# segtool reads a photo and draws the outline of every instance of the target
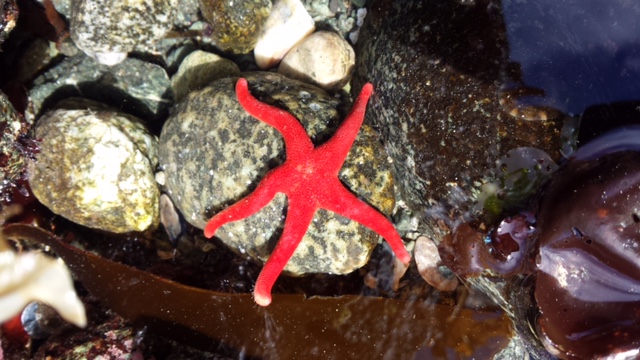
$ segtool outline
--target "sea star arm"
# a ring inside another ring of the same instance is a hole
[[[395,254],[403,263],[408,264],[411,258],[405,247],[403,242],[392,223],[381,213],[371,206],[359,199],[341,184],[333,188],[331,198],[327,199],[322,203],[321,207],[346,217],[359,223],[369,228],[385,239]]]
[[[249,93],[247,80],[241,77],[236,84],[236,92],[237,98],[241,106],[251,115],[257,119],[275,128],[283,137],[285,143],[286,159],[296,161],[299,159],[304,159],[314,147],[306,131],[300,123],[294,116],[283,110],[259,101]]]
[[[275,196],[280,189],[278,187],[277,177],[273,172],[267,174],[254,191],[245,197],[219,213],[209,220],[205,227],[204,232],[205,237],[210,238],[214,235],[219,228],[227,223],[243,219],[257,212],[269,203]]]
[[[342,123],[331,138],[317,149],[328,156],[328,160],[334,168],[332,172],[338,173],[351,148],[360,129],[364,119],[367,103],[373,92],[373,87],[371,83],[366,83],[363,87],[352,108],[349,114]],[[341,158],[342,162],[334,161]]]
[[[303,200],[301,201],[294,198],[288,198],[287,214],[283,231],[281,236],[275,248],[265,264],[258,277],[254,290],[254,299],[257,304],[265,307],[271,303],[271,290],[278,277],[292,256],[295,250],[303,238],[312,220],[317,209],[313,204]]]

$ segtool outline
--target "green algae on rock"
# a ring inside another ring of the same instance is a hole
[[[52,211],[81,225],[115,233],[139,231],[155,228],[159,221],[159,192],[153,175],[157,161],[157,140],[136,117],[96,106],[86,110],[59,109],[49,112],[38,121],[35,130],[36,137],[41,139],[41,153],[29,165],[29,183],[36,198]]]
[[[167,190],[177,206],[192,225],[203,228],[212,215],[249,193],[270,169],[282,163],[284,159],[284,145],[276,130],[248,115],[238,104],[234,90],[236,78],[219,79],[203,90],[190,94],[175,110],[163,129],[160,139],[159,154],[161,167],[165,173]],[[317,212],[310,228],[285,270],[296,275],[313,272],[348,273],[364,265],[378,240],[376,235],[365,227],[329,212],[321,210]],[[316,145],[329,138],[346,113],[335,111],[341,103],[315,87],[272,73],[244,73],[253,93],[264,101],[286,109],[299,119]],[[394,208],[393,179],[384,150],[379,143],[377,133],[369,127],[363,127],[340,173],[340,178],[349,188],[385,214],[389,214]],[[265,261],[278,238],[284,215],[285,197],[279,194],[267,207],[247,219],[225,225],[216,235],[238,253]]]
[[[212,25],[213,29],[211,38],[220,49],[238,54],[242,54],[247,53],[254,49],[259,36],[270,13],[272,5],[271,0],[240,0],[236,1],[200,0],[200,8],[203,18]]]

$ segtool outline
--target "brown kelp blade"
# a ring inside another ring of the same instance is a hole
[[[3,229],[7,238],[34,240],[49,246],[66,262],[78,280],[107,306],[123,317],[156,333],[187,344],[211,350],[221,347],[245,356],[286,359],[306,357],[327,359],[336,358],[344,359],[381,358],[405,359],[422,358],[449,358],[453,352],[459,358],[478,357],[489,358],[507,344],[512,332],[510,322],[503,314],[462,309],[452,316],[455,308],[422,302],[358,296],[322,297],[306,298],[302,295],[274,294],[272,304],[265,308],[256,305],[250,294],[228,294],[186,286],[119,263],[104,259],[66,244],[41,229],[25,225],[8,225]]]

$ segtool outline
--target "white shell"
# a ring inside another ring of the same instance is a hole
[[[70,274],[62,260],[57,260],[38,253],[27,253],[17,254],[10,250],[0,252],[0,323],[5,322],[21,312],[26,305],[33,301],[41,301],[51,306],[67,321],[81,327],[85,326],[87,322],[84,306],[77,296],[75,292]]]
[[[315,30],[315,23],[300,0],[278,0],[274,5],[265,25],[265,29],[259,38],[254,51],[255,60],[258,66],[262,69],[268,69],[273,67],[283,58],[285,54],[301,40],[310,34]]]

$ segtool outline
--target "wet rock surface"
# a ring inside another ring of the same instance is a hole
[[[0,45],[2,44],[16,24],[18,16],[18,8],[15,0],[0,0]]]
[[[34,135],[40,139],[41,150],[36,161],[31,162],[29,168],[29,181],[32,191],[39,201],[55,213],[85,226],[117,233],[146,230],[157,226],[159,219],[158,211],[159,193],[153,174],[157,161],[157,141],[137,118],[91,103],[91,107],[81,106],[79,110],[61,109],[49,112],[38,121]]]
[[[199,50],[196,50],[187,56],[181,63],[177,73],[172,76],[171,81],[171,85],[176,103],[182,100],[192,91],[200,90],[208,84],[217,79],[232,76],[239,76],[240,71],[237,65],[230,60],[221,57],[217,55]]]
[[[276,130],[248,115],[237,102],[234,89],[236,77],[217,81],[201,91],[193,93],[177,107],[163,129],[160,139],[160,164],[165,173],[167,190],[187,221],[200,229],[217,212],[248,194],[270,169],[282,163],[284,159],[284,144]],[[378,240],[377,235],[361,225],[321,209],[285,270],[295,274],[313,272],[348,273],[364,265]],[[329,138],[346,113],[335,110],[341,106],[338,100],[330,97],[317,88],[271,73],[245,73],[251,89],[262,100],[286,109],[300,120],[314,142],[318,144]],[[377,134],[370,128],[363,128],[340,174],[340,178],[357,194],[388,215],[394,207],[393,180],[384,150],[377,141]],[[278,195],[267,207],[247,219],[225,225],[217,234],[220,239],[241,254],[265,260],[277,242],[285,214],[283,208],[286,203],[284,195]]]
[[[200,8],[202,15],[205,19],[212,27],[211,39],[224,51],[228,51],[232,53],[241,54],[250,52],[255,46],[257,41],[271,10],[272,4],[271,0],[242,0],[229,2],[212,0],[200,0]]]
[[[168,30],[172,27],[178,0],[141,0],[124,2],[108,0],[73,0],[70,12],[70,34],[76,46],[103,65],[116,65],[125,59],[128,53],[137,47],[146,48],[152,48],[156,42],[162,38]]]
[[[350,44],[337,33],[325,31],[318,31],[307,37],[289,51],[278,68],[279,73],[291,78],[313,84],[328,91],[337,90],[344,86],[349,80],[355,64],[355,54]]]
[[[170,107],[173,103],[170,80],[165,70],[157,65],[136,59],[127,59],[115,66],[98,65],[93,59],[81,54],[77,56],[66,58],[33,81],[34,85],[29,94],[32,105],[31,112],[27,114],[31,119],[41,115],[63,99],[71,97],[82,97],[102,102],[132,114],[143,119],[154,120],[166,117]]]
[[[8,202],[11,198],[11,194],[15,188],[22,189],[18,183],[24,178],[24,173],[28,159],[34,155],[38,150],[38,146],[28,135],[30,126],[16,110],[8,98],[4,93],[0,92],[0,174],[2,175],[0,179],[0,201],[4,203]]]
[[[501,79],[509,65],[507,61],[508,44],[499,8],[494,8],[490,1],[477,1],[470,7],[450,1],[436,1],[401,3],[387,0],[378,0],[370,7],[356,46],[357,59],[353,85],[356,90],[366,81],[372,82],[379,91],[370,104],[367,121],[381,132],[386,147],[393,159],[399,188],[406,203],[421,219],[421,228],[437,241],[458,223],[479,217],[474,208],[481,185],[491,180],[498,159],[512,149],[524,146],[537,147],[549,153],[555,159],[559,158],[561,123],[553,121],[527,121],[514,118],[499,103]]]

